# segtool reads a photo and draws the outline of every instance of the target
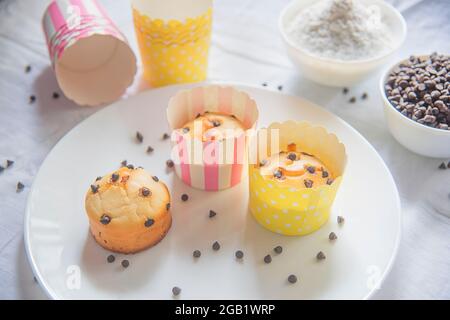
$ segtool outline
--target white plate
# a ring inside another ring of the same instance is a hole
[[[271,122],[290,119],[305,120],[325,126],[330,132],[334,132],[346,146],[348,157],[347,170],[330,219],[319,231],[304,237],[285,237],[270,232],[259,226],[247,212],[247,182],[231,189],[214,193],[191,189],[178,180],[175,174],[166,170],[165,161],[169,158],[170,142],[161,140],[162,134],[168,131],[165,110],[169,97],[185,86],[176,86],[149,91],[116,103],[98,112],[80,124],[63,138],[50,153],[38,173],[29,197],[25,221],[25,242],[29,259],[38,281],[50,297],[60,299],[172,299],[171,289],[174,285],[182,288],[181,299],[360,299],[370,297],[390,269],[398,247],[401,227],[401,216],[399,196],[391,174],[378,154],[362,136],[338,117],[307,101],[278,93],[249,87],[240,87],[251,95],[259,105],[261,118],[259,124],[265,126]],[[105,262],[109,252],[97,245],[89,233],[84,207],[85,192],[94,179],[117,168],[124,159],[136,165],[144,167],[169,185],[173,198],[173,225],[165,239],[155,247],[138,254],[126,256],[130,261],[130,267],[124,270],[119,263],[124,255],[116,255],[116,262],[112,264]],[[273,255],[272,264],[264,264],[263,259],[278,244],[285,248],[281,255]],[[144,144],[137,144],[134,139],[137,129],[145,136]],[[243,262],[235,261],[234,252],[241,248],[245,254]],[[288,274],[296,274],[300,281],[293,285],[287,283]],[[318,251],[326,252],[327,260],[318,262],[315,258]],[[338,240],[331,244],[327,236],[332,230],[338,234]],[[191,254],[196,248],[202,251],[202,257],[195,262]],[[217,240],[221,243],[221,250],[215,253],[210,246]],[[336,215],[345,215],[346,223],[338,227]],[[180,200],[181,193],[189,193],[190,199],[185,203]],[[210,208],[219,214],[213,219],[207,218]],[[145,152],[149,144],[156,150],[150,156]]]

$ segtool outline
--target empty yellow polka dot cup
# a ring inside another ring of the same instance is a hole
[[[210,43],[212,23],[212,0],[198,0],[194,1],[178,0],[132,0],[134,24],[144,70],[144,77],[151,86],[157,87],[171,84],[197,82],[205,80],[207,76],[208,58]]]
[[[330,212],[344,173],[347,158],[344,145],[340,143],[335,135],[327,132],[324,128],[312,125],[306,122],[287,121],[283,123],[273,123],[267,128],[260,129],[251,140],[249,150],[249,186],[250,190],[249,203],[250,210],[255,219],[264,227],[269,230],[280,234],[292,236],[305,235],[316,231],[328,220]]]

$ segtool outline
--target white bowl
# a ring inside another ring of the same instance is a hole
[[[405,59],[390,67],[383,75],[380,80],[379,87],[384,104],[384,111],[390,132],[398,142],[411,151],[424,156],[436,158],[450,158],[450,130],[446,130],[434,128],[421,124],[400,113],[389,101],[384,88],[387,78],[392,70],[407,59]]]
[[[351,86],[359,82],[377,68],[386,62],[389,58],[403,43],[405,39],[407,31],[406,23],[400,12],[390,5],[381,0],[361,0],[365,5],[375,5],[379,7],[383,16],[387,22],[390,29],[397,31],[393,34],[396,45],[388,52],[382,55],[363,60],[345,60],[331,59],[315,56],[301,48],[292,41],[286,31],[290,23],[300,11],[317,2],[316,0],[295,0],[282,10],[279,20],[279,29],[287,49],[287,54],[303,75],[311,80],[324,85],[339,87],[347,86]]]

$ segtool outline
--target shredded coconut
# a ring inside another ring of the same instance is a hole
[[[288,35],[298,46],[312,54],[327,58],[345,60],[359,60],[374,57],[385,53],[393,47],[394,43],[391,31],[382,17],[379,6],[365,6],[360,1],[346,0],[323,0],[299,12],[288,27]]]

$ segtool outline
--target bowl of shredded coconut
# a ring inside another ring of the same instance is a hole
[[[288,55],[293,62],[306,77],[318,83],[331,86],[350,86],[360,81],[388,60],[391,55],[403,44],[406,36],[406,23],[399,11],[390,5],[381,0],[294,0],[282,11],[279,22],[280,31],[287,48]]]

